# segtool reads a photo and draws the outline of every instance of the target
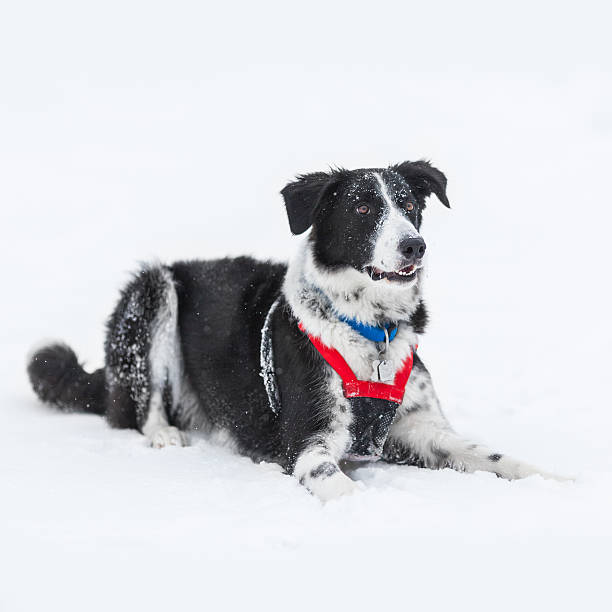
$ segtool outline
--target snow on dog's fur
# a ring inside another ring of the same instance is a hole
[[[108,324],[105,367],[89,375],[82,369],[70,347],[56,343],[35,351],[27,369],[38,397],[63,409],[104,414],[111,426],[138,428],[155,447],[187,444],[187,430],[205,428],[220,431],[232,439],[237,449],[253,458],[278,462],[319,498],[326,500],[351,492],[356,484],[340,469],[360,433],[355,401],[345,398],[340,377],[325,361],[298,326],[340,352],[359,380],[374,380],[373,364],[383,347],[366,338],[344,321],[348,318],[372,326],[398,325],[398,330],[384,357],[397,368],[415,349],[428,321],[420,285],[426,244],[419,232],[426,200],[432,193],[448,207],[445,175],[425,161],[404,163],[384,169],[336,170],[300,176],[282,190],[291,230],[298,235],[311,229],[289,266],[257,261],[246,257],[148,266],[140,270],[124,290]],[[512,480],[542,471],[457,437],[443,415],[428,371],[415,353],[413,370],[381,452],[368,458],[433,468],[449,467],[463,471],[486,470]],[[265,321],[270,344],[262,351],[261,336]],[[273,410],[268,399],[271,385],[280,405]],[[264,352],[272,361],[264,365],[265,385],[259,360]]]

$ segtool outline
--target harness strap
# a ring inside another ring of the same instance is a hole
[[[261,333],[260,356],[260,364],[261,368],[260,375],[263,379],[266,392],[271,410],[275,414],[279,414],[281,410],[280,396],[276,380],[274,361],[274,356],[271,331],[272,325],[272,318],[281,300],[280,295],[273,303],[270,308],[264,322]]]
[[[358,380],[356,376],[344,358],[335,348],[327,346],[318,338],[308,333],[301,321],[298,328],[308,336],[309,340],[323,358],[342,379],[343,390],[345,398],[360,397],[367,397],[388,400],[400,404],[403,399],[406,385],[412,370],[414,359],[414,351],[405,359],[396,373],[392,384],[378,382]]]

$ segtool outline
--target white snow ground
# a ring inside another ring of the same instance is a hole
[[[609,610],[612,479],[610,376],[610,156],[612,152],[611,54],[604,3],[581,3],[579,11],[561,3],[514,3],[506,9],[491,3],[337,5],[310,3],[307,13],[284,3],[208,9],[203,5],[106,2],[99,10],[86,3],[12,4],[0,21],[0,247],[2,251],[0,457],[0,610],[254,609],[362,609],[390,605],[404,609]],[[56,413],[36,402],[24,374],[25,355],[33,343],[50,336],[65,339],[92,368],[102,362],[103,324],[128,273],[139,261],[247,253],[284,260],[294,250],[278,191],[293,174],[337,164],[353,167],[377,165],[428,156],[448,174],[451,212],[431,201],[424,230],[431,259],[427,287],[433,322],[420,347],[453,426],[465,435],[550,470],[576,476],[575,483],[548,482],[536,477],[511,484],[484,473],[471,475],[375,465],[355,471],[363,491],[323,506],[275,465],[255,465],[214,441],[198,438],[190,448],[152,450],[135,431],[111,431],[99,417]]]

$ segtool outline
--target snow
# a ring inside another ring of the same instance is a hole
[[[0,610],[163,609],[172,606],[223,609],[361,609],[390,605],[413,609],[607,609],[611,534],[612,470],[609,357],[612,346],[609,236],[612,213],[607,176],[612,148],[612,69],[606,4],[585,1],[577,14],[570,5],[516,2],[507,8],[485,3],[343,5],[311,3],[307,12],[281,2],[218,6],[180,2],[169,5],[106,2],[103,12],[83,3],[12,3],[0,22],[0,108],[0,248],[3,262],[0,481]],[[330,164],[365,168],[427,156],[449,176],[450,212],[432,198],[424,219],[429,264],[426,291],[433,321],[418,350],[430,369],[450,421],[460,433],[548,470],[577,477],[573,484],[533,478],[511,484],[486,473],[471,475],[374,464],[353,472],[362,485],[355,495],[322,505],[275,465],[255,465],[220,441],[197,438],[189,448],[150,449],[136,432],[111,430],[96,416],[60,414],[38,404],[28,386],[23,363],[31,345],[51,335],[64,339],[91,368],[101,364],[105,320],[130,272],[142,261],[247,253],[284,260],[295,250],[278,191],[296,173],[325,169]]]

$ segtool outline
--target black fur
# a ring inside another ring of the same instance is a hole
[[[334,399],[328,393],[328,372],[323,359],[299,328],[281,290],[287,266],[242,257],[209,261],[193,261],[145,267],[127,284],[107,325],[105,368],[87,375],[71,350],[56,344],[37,352],[27,368],[33,387],[41,399],[64,408],[104,414],[113,427],[145,428],[154,391],[160,395],[169,426],[194,427],[193,405],[204,423],[228,430],[242,452],[256,459],[276,460],[291,472],[299,455],[310,444],[327,451],[325,439],[332,432]],[[418,229],[426,197],[433,192],[447,206],[445,176],[426,162],[407,162],[387,169],[347,171],[341,170],[303,175],[282,190],[292,233],[300,234],[313,226],[309,238],[317,265],[333,271],[351,267],[361,271],[372,254],[372,239],[386,204],[376,184],[375,171],[384,178],[394,202]],[[153,381],[154,338],[173,303],[177,304],[175,327],[180,348],[180,388],[173,388],[172,366],[166,367],[164,380]],[[261,333],[268,311],[278,297],[279,304],[270,323],[277,386],[282,410],[276,415],[271,409],[261,376],[260,357]],[[360,407],[379,452],[396,410],[382,406],[383,400],[372,400]],[[421,334],[428,319],[423,301],[407,310],[402,324]],[[338,320],[334,309],[304,294],[302,301],[319,320]],[[309,472],[311,478],[322,479],[333,476],[337,465],[323,461]],[[412,457],[409,449],[385,448],[385,458],[402,462]],[[360,303],[363,288],[332,296],[348,303]],[[369,213],[357,215],[356,210],[365,201]],[[384,320],[385,303],[380,303],[377,318]],[[355,433],[354,452],[364,451]],[[372,418],[373,409],[382,410],[380,417]],[[423,367],[417,356],[414,367]],[[359,412],[354,402],[350,410]]]
[[[279,419],[271,412],[260,374],[260,347],[262,326],[272,303],[278,297],[286,269],[285,265],[259,262],[247,257],[212,261],[178,262],[171,267],[179,300],[179,327],[185,372],[209,419],[216,425],[230,430],[241,451],[255,458],[279,458]],[[285,315],[282,332],[288,333],[289,321]]]
[[[99,369],[91,374],[87,373],[79,363],[75,354],[69,347],[63,344],[54,344],[45,347],[35,352],[30,359],[27,370],[33,388],[40,399],[65,411],[88,412],[103,415],[105,411],[105,384],[104,369]]]
[[[109,422],[113,427],[142,429],[150,396],[149,381],[149,354],[151,338],[151,327],[164,298],[165,281],[163,277],[163,267],[144,267],[123,290],[118,304],[108,322],[105,346],[106,365],[109,399],[106,415]]]
[[[446,190],[446,176],[426,161],[404,162],[388,169],[332,170],[327,173],[319,172],[300,176],[282,190],[291,230],[294,234],[301,234],[313,225],[310,238],[314,245],[317,259],[322,265],[333,269],[350,265],[360,271],[372,256],[372,244],[369,238],[380,220],[384,204],[373,172],[377,172],[389,184],[392,198],[399,206],[406,207],[406,213],[416,228],[420,227],[426,198],[434,192],[442,203],[449,206]],[[356,207],[367,202],[371,213],[364,215],[355,215]]]
[[[413,310],[410,316],[409,323],[417,334],[423,334],[428,323],[429,317],[426,306],[423,301],[420,301],[415,310]]]
[[[318,466],[310,472],[310,478],[326,478],[335,474],[338,470],[337,466],[330,462],[323,462]]]
[[[279,419],[279,440],[281,444],[282,454],[279,460],[290,471],[295,463],[296,459],[310,439],[329,430],[332,420],[330,409],[332,401],[325,393],[325,371],[323,358],[313,347],[306,336],[298,329],[297,321],[293,319],[283,299],[273,318],[273,340],[275,360],[280,366],[276,371],[282,409],[281,419]]]
[[[297,235],[303,233],[311,226],[314,213],[319,203],[333,185],[343,176],[344,172],[340,170],[329,173],[319,172],[297,176],[294,182],[288,184],[281,192],[285,201],[291,232]]]
[[[394,166],[393,169],[403,177],[410,185],[411,189],[419,203],[418,214],[418,224],[420,225],[426,199],[433,193],[437,196],[441,203],[450,209],[450,204],[446,192],[447,180],[444,174],[425,160],[420,160],[416,162],[407,162]]]
[[[333,269],[342,268],[348,264],[360,271],[372,257],[373,243],[370,238],[381,220],[385,206],[378,184],[371,171],[355,171],[360,173],[356,178],[343,172],[336,172],[332,188],[323,193],[313,214],[314,225],[310,237],[315,247],[315,255],[320,265]],[[385,179],[389,179],[394,199],[401,205],[411,204],[413,209],[405,213],[418,230],[420,222],[419,202],[412,192],[409,185],[398,175],[389,170],[380,169],[379,174]],[[355,214],[355,209],[362,204],[367,204],[371,212],[365,215]]]

